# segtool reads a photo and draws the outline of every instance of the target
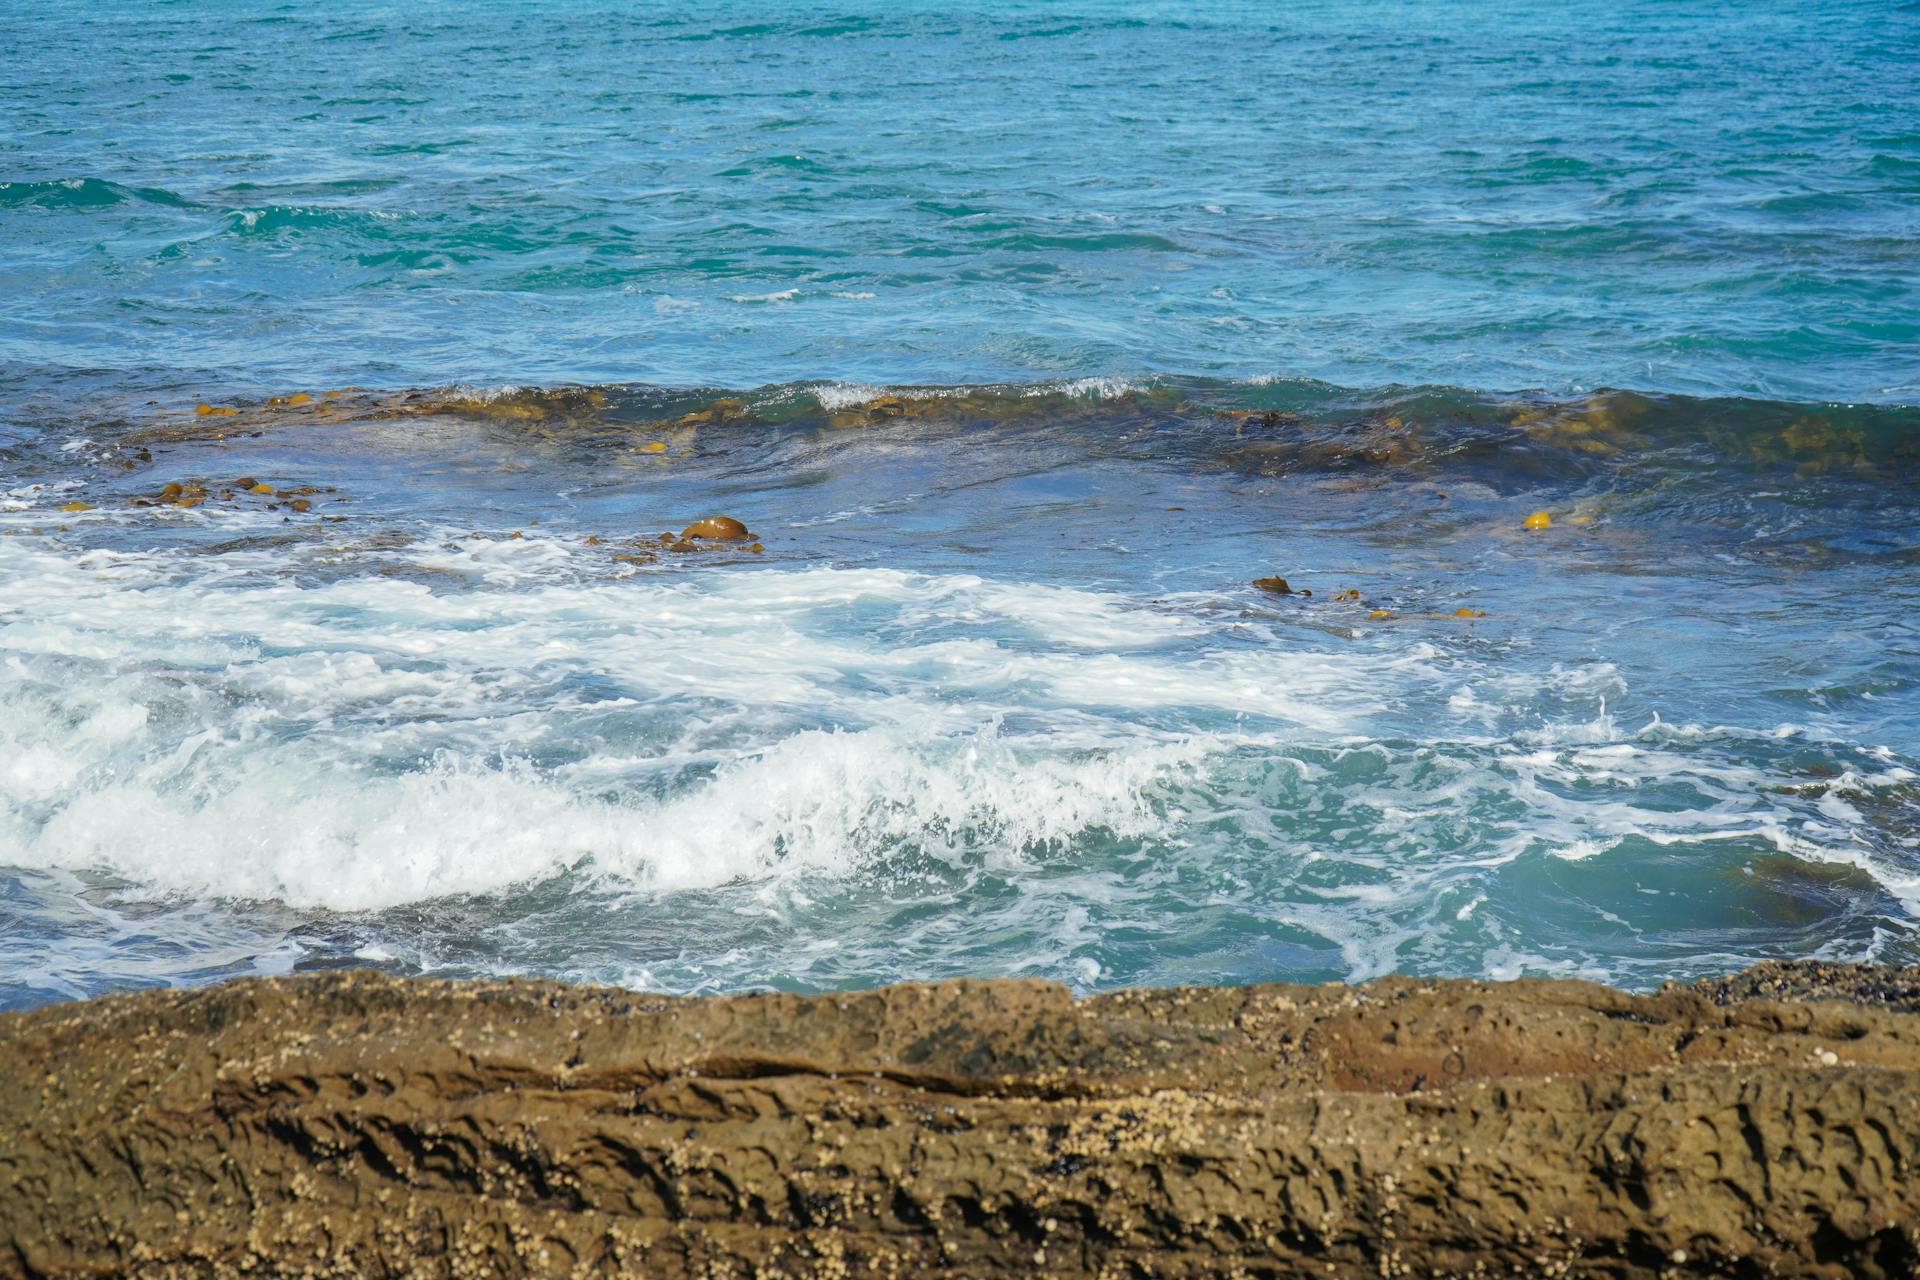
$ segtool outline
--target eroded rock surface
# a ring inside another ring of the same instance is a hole
[[[1580,982],[1422,982],[1125,992],[1074,1002],[1063,988],[1034,982],[960,982],[815,998],[769,995],[688,1001],[534,982],[452,983],[344,973],[115,997],[0,1018],[0,1276],[1408,1276],[1913,1276],[1920,1262],[1920,972],[1776,964],[1716,983],[1639,997]]]

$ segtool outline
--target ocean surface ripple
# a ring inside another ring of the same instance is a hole
[[[509,380],[749,386],[804,378],[963,383],[1142,374],[1309,377],[1356,388],[1400,383],[1575,392],[1607,386],[1801,400],[1916,401],[1920,389],[1920,7],[1868,0],[1810,0],[1734,8],[1657,3],[1145,3],[795,3],[517,6],[107,4],[52,1],[8,10],[0,59],[0,285],[9,300],[0,367],[186,372],[237,391],[308,380],[398,387]]]

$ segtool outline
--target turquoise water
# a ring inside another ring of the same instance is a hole
[[[17,6],[0,24],[0,1005],[349,962],[427,973],[541,973],[679,991],[840,987],[951,974],[1048,976],[1075,985],[1559,973],[1643,986],[1774,955],[1920,959],[1920,7],[1909,5],[1000,4],[797,7],[243,6]],[[674,547],[691,520],[723,512],[757,539]]]
[[[518,5],[47,4],[10,7],[0,48],[0,282],[11,302],[0,358],[19,370],[142,370],[160,386],[569,381],[745,386],[809,378],[956,383],[1152,373],[1308,377],[1361,388],[1395,383],[1573,390],[1610,386],[1789,399],[1915,401],[1920,333],[1920,8],[1879,2],[1783,4],[929,4],[656,4],[640,15],[571,2],[537,15]]]

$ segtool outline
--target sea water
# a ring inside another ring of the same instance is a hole
[[[1048,977],[1075,986],[1557,973],[1644,987],[1775,956],[1920,960],[1920,9],[1910,5],[1023,4],[655,5],[248,6],[193,0],[166,6],[46,4],[0,18],[0,1005],[351,963],[440,975],[536,974],[665,990],[831,989],[955,975]],[[679,537],[718,513],[751,527],[738,542]]]

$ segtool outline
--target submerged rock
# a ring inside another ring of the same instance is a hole
[[[1000,388],[923,388],[882,391],[853,403],[827,409],[824,424],[831,428],[858,428],[910,422],[939,426],[975,426],[990,429],[1042,422],[1054,427],[1091,423],[1124,424],[1136,420],[1144,408],[1175,411],[1178,401],[1173,393],[1154,390],[1115,388],[1113,394],[1085,395],[1067,386],[1047,387],[1043,385],[1015,390]]]
[[[1296,415],[1272,412],[1230,412],[1223,415],[1236,422],[1235,444],[1222,455],[1229,465],[1267,475],[1282,475],[1306,472],[1370,471],[1382,468],[1398,468],[1428,460],[1428,449],[1420,434],[1397,417],[1336,423],[1311,423]]]
[[[704,425],[743,424],[757,421],[744,400],[733,398],[721,398],[711,402],[702,409],[687,413],[678,419],[678,425],[691,427]]]
[[[1920,1252],[1920,970],[1772,964],[1731,979],[1637,996],[1576,981],[1431,981],[1118,992],[1076,1002],[1064,988],[1034,981],[955,982],[832,995],[677,999],[547,983],[399,980],[368,972],[244,980],[202,991],[152,991],[0,1017],[0,1144],[12,1193],[0,1197],[0,1277],[135,1276],[1334,1276],[1910,1276]]]

